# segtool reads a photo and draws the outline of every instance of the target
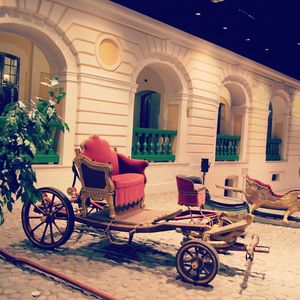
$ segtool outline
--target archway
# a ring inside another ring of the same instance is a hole
[[[216,161],[228,161],[243,160],[245,159],[246,139],[245,127],[247,123],[247,109],[249,101],[249,94],[245,86],[238,80],[233,78],[227,79],[223,82],[219,95],[219,104],[218,117],[217,130],[216,153]]]
[[[269,104],[268,125],[267,131],[266,154],[266,161],[274,161],[281,160],[285,155],[285,146],[287,143],[288,118],[289,105],[284,97],[277,93],[275,93],[271,99]]]
[[[60,157],[60,164],[70,163],[74,146],[75,115],[76,109],[77,90],[77,75],[75,75],[76,80],[74,80],[73,74],[77,74],[77,68],[74,57],[68,47],[57,34],[46,26],[40,26],[33,22],[28,22],[22,18],[22,12],[16,17],[8,14],[0,19],[0,33],[2,37],[0,44],[0,52],[7,52],[13,55],[20,57],[20,72],[19,99],[28,101],[36,96],[47,97],[47,91],[38,84],[44,76],[48,76],[57,75],[65,87],[67,94],[64,104],[59,110],[62,117],[69,125],[71,129],[69,134],[67,133],[60,137],[59,144],[57,151]],[[66,110],[69,114],[64,114]]]
[[[176,157],[178,146],[178,134],[181,128],[182,112],[183,107],[182,100],[183,84],[180,77],[171,65],[165,63],[153,62],[144,66],[139,72],[136,78],[137,89],[135,95],[135,102],[133,116],[133,126],[132,157],[141,158],[151,161],[174,161]]]

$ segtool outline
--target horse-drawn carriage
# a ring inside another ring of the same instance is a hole
[[[54,249],[67,242],[73,231],[75,221],[103,231],[110,243],[121,243],[114,239],[113,232],[128,232],[128,243],[132,242],[134,234],[175,230],[183,235],[183,240],[176,256],[176,266],[179,274],[184,281],[196,284],[207,284],[218,274],[219,264],[218,253],[231,250],[240,251],[246,251],[248,258],[252,259],[255,252],[269,252],[268,247],[257,246],[258,242],[256,237],[249,246],[236,241],[244,234],[246,228],[253,220],[252,215],[246,214],[232,217],[227,213],[209,210],[205,210],[201,208],[205,201],[205,187],[201,185],[197,190],[193,181],[183,176],[176,176],[178,191],[178,204],[188,208],[171,211],[151,210],[144,207],[144,190],[146,182],[145,170],[148,165],[147,161],[133,160],[112,150],[107,142],[97,136],[93,136],[83,143],[74,160],[73,170],[80,180],[81,188],[78,193],[74,187],[75,179],[72,188],[68,189],[69,197],[57,189],[48,187],[40,188],[41,196],[37,203],[25,203],[22,210],[22,221],[24,230],[29,240],[35,245],[44,249]]]

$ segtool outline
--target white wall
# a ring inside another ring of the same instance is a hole
[[[91,134],[99,134],[126,155],[130,155],[133,116],[134,96],[138,89],[137,79],[143,68],[149,66],[162,78],[164,87],[180,87],[173,92],[180,109],[179,119],[180,123],[177,142],[179,162],[171,164],[152,164],[147,172],[149,176],[147,192],[156,191],[160,188],[168,189],[175,186],[175,173],[199,174],[201,158],[209,158],[212,163],[206,182],[213,193],[218,193],[214,186],[215,183],[222,184],[227,176],[239,176],[241,186],[242,182],[241,176],[246,171],[252,176],[269,183],[272,172],[281,172],[280,181],[273,184],[276,189],[295,187],[299,185],[299,176],[295,174],[299,167],[300,147],[297,140],[300,130],[300,113],[292,110],[287,126],[288,142],[286,160],[277,163],[265,162],[265,151],[268,104],[276,90],[283,90],[289,100],[294,109],[299,97],[300,82],[219,47],[134,12],[108,1],[76,0],[41,1],[40,6],[33,0],[17,2],[11,1],[6,5],[17,8],[16,14],[28,13],[37,21],[34,28],[42,30],[44,24],[48,25],[59,38],[60,47],[67,47],[76,62],[78,74],[72,73],[74,80],[74,87],[78,83],[78,90],[69,89],[67,94],[72,96],[68,103],[72,109],[65,109],[66,115],[74,126],[67,146],[69,163],[72,153],[71,148],[78,145]],[[247,115],[244,119],[243,132],[244,136],[242,161],[230,163],[214,163],[218,106],[223,85],[238,85],[244,98],[244,109]],[[108,67],[100,60],[98,47],[104,39],[111,40],[118,49],[116,53],[118,59],[114,65]],[[74,144],[69,142],[73,139]]]

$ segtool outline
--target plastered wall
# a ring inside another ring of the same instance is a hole
[[[72,153],[72,147],[77,146],[91,134],[97,134],[106,139],[121,152],[130,155],[135,93],[144,88],[157,89],[161,92],[163,126],[176,125],[168,120],[168,106],[176,107],[177,126],[178,134],[176,140],[176,163],[151,164],[147,172],[149,177],[148,192],[161,190],[162,185],[166,190],[175,190],[175,173],[199,174],[201,158],[209,158],[211,166],[206,182],[212,193],[220,193],[215,187],[215,183],[224,184],[224,180],[229,176],[242,178],[247,173],[269,183],[272,174],[277,172],[281,174],[279,182],[272,182],[277,190],[299,186],[299,172],[300,146],[298,139],[300,133],[299,92],[299,82],[228,51],[122,7],[108,1],[86,1],[78,0],[36,1],[32,0],[16,1],[0,0],[0,27],[10,20],[19,24],[26,24],[38,32],[46,33],[49,37],[56,36],[55,44],[62,50],[59,60],[65,60],[65,65],[61,72],[66,72],[68,97],[64,114],[72,127],[63,148],[66,159],[63,165],[70,164]],[[227,97],[231,108],[231,117],[228,117],[228,129],[233,133],[241,133],[240,162],[215,162],[216,133],[218,109],[221,97]],[[279,128],[283,137],[284,160],[276,163],[265,161],[266,138],[269,103],[274,96],[279,97],[288,108]],[[148,70],[154,74],[147,83],[140,82],[141,75]],[[57,69],[60,64],[53,57],[51,61],[47,60],[50,66]],[[41,43],[53,45],[41,37],[37,39]],[[49,57],[46,49],[44,49],[45,58]],[[241,178],[237,184],[241,186],[243,182]],[[175,113],[170,110],[169,117]],[[31,39],[28,33],[27,41]]]

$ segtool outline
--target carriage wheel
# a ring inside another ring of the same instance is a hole
[[[195,284],[200,285],[205,285],[212,281],[218,272],[220,266],[218,255],[215,249],[210,245],[202,241],[189,241],[180,248],[177,253],[176,258],[176,267],[179,274],[184,281]]]
[[[74,213],[73,208],[68,198],[63,193],[56,189],[47,187],[39,189],[43,196],[35,203],[32,202],[24,203],[22,210],[22,223],[25,234],[32,243],[37,246],[44,249],[53,249],[58,247],[65,243],[68,240],[72,233],[74,228]]]

